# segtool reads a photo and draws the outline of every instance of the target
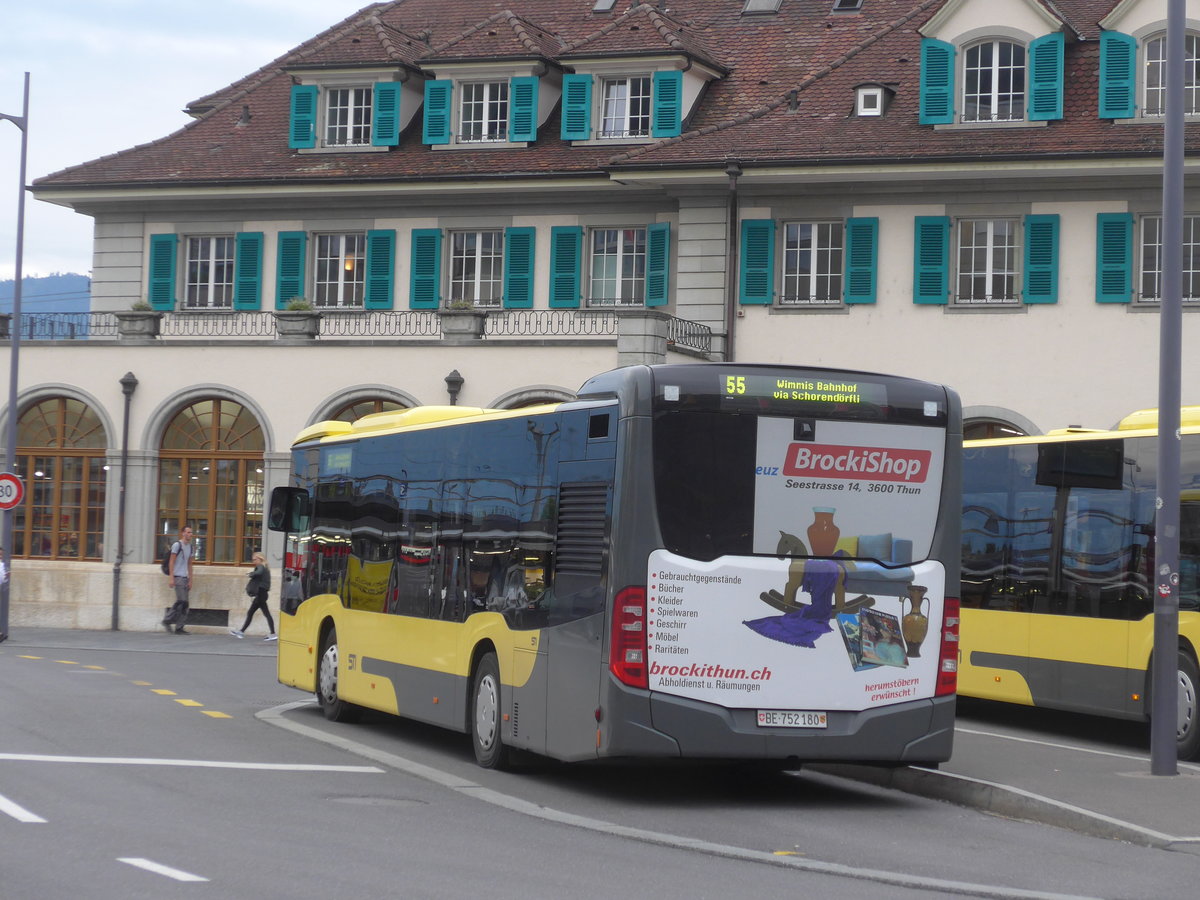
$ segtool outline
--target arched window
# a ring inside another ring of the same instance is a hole
[[[1165,114],[1166,94],[1166,35],[1160,35],[1147,41],[1145,45],[1144,102],[1143,108],[1145,116],[1161,116]],[[1200,37],[1192,33],[1185,35],[1184,86],[1184,114],[1194,114],[1200,111],[1200,49]]]
[[[338,421],[353,422],[366,415],[381,412],[399,411],[407,407],[393,400],[378,399],[361,399],[343,406],[329,417],[333,420]]]
[[[223,564],[249,564],[253,552],[261,548],[262,530],[264,439],[260,425],[250,411],[235,401],[214,398],[197,401],[179,411],[166,427],[161,445],[155,558],[161,557],[184,523],[191,525],[195,534],[196,562]]]
[[[41,400],[26,408],[18,420],[17,472],[26,484],[27,500],[14,510],[14,556],[28,558],[98,560],[102,557],[106,482],[105,453],[108,439],[98,416],[87,404],[64,396]]]
[[[1026,49],[1021,44],[1000,40],[991,40],[974,45],[966,50],[964,66],[964,102],[962,119],[967,122],[1018,121],[1024,118],[1026,83]]]

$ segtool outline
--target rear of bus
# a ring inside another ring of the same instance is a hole
[[[933,763],[949,759],[952,746],[957,655],[957,600],[958,572],[961,418],[958,396],[939,384],[857,372],[727,364],[634,367],[595,377],[582,387],[580,400],[617,395],[621,412],[613,517],[606,672],[596,713],[598,755],[614,756]]]

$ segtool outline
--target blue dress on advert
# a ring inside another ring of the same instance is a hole
[[[801,590],[809,594],[812,602],[804,608],[779,615],[744,621],[745,625],[765,637],[785,643],[814,649],[816,639],[832,630],[829,623],[832,616],[833,596],[838,580],[846,570],[843,563],[833,559],[810,559],[806,561]]]

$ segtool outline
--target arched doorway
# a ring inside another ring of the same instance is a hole
[[[191,403],[177,412],[164,429],[160,452],[155,558],[160,558],[179,531],[181,523],[190,524],[195,532],[195,561],[210,564],[249,564],[252,553],[261,548],[265,442],[260,424],[246,407],[230,399],[210,398]]]
[[[107,435],[96,411],[82,401],[67,397],[49,397],[29,405],[18,418],[17,451],[17,472],[26,484],[27,500],[14,510],[12,555],[16,557],[73,560],[100,560],[103,553],[103,537],[106,496],[106,461]]]

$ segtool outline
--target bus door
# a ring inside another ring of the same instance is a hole
[[[1134,491],[1126,476],[1123,440],[1067,442],[1039,447],[1038,483],[1054,489],[1053,530],[1045,601],[1030,622],[1030,680],[1035,702],[1051,702],[1056,706],[1084,711],[1124,712],[1129,691],[1129,645],[1131,619],[1137,614],[1137,539],[1135,533]]]

